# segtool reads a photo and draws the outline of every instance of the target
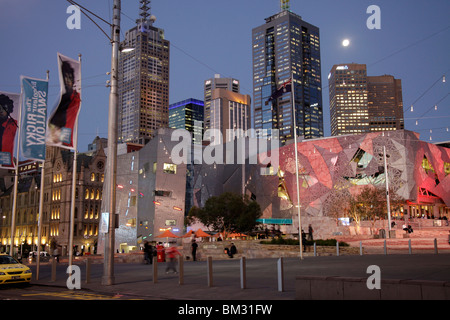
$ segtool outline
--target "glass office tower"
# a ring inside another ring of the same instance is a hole
[[[204,102],[202,101],[191,98],[186,100],[185,100],[169,105],[169,127],[177,129],[185,129],[190,132],[193,138],[193,143],[199,144],[203,143],[201,138],[198,142],[195,137],[203,137],[204,106]]]
[[[293,139],[294,127],[296,128],[298,136],[302,136],[306,139],[323,137],[323,113],[321,79],[320,43],[319,28],[303,21],[301,17],[287,10],[284,10],[277,14],[265,19],[266,23],[252,30],[253,70],[253,102],[252,125],[259,135],[269,134],[272,129],[278,129],[282,145],[288,140]],[[293,75],[293,89],[295,101],[296,125],[294,126],[293,120],[292,93],[287,92],[277,99],[268,102],[269,97],[281,85],[291,78]]]

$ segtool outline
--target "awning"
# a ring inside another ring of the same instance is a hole
[[[194,230],[190,230],[190,231],[183,235],[182,238],[184,238],[191,237],[194,232],[192,231]]]
[[[195,236],[198,237],[212,237],[210,236],[212,235],[208,234],[201,229],[199,229],[195,232]]]
[[[165,231],[161,234],[157,236],[154,237],[156,238],[178,238],[180,237],[174,234],[169,230],[167,230]]]

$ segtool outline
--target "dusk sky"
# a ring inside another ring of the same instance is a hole
[[[406,129],[419,132],[423,141],[450,141],[450,100],[449,93],[450,71],[450,1],[446,0],[390,0],[323,0],[309,1],[291,0],[291,10],[308,22],[320,28],[324,122],[325,136],[330,136],[328,74],[334,64],[357,63],[367,64],[367,73],[371,76],[389,74],[402,81]],[[97,135],[107,138],[109,89],[105,86],[111,66],[111,45],[105,35],[85,16],[81,15],[81,29],[69,30],[66,25],[68,2],[63,0],[0,0],[0,39],[2,49],[0,53],[0,91],[20,92],[20,75],[46,79],[46,70],[50,70],[49,95],[49,115],[58,101],[59,83],[57,68],[57,52],[75,59],[82,53],[82,103],[79,121],[78,150],[83,152]],[[153,0],[151,4],[151,12],[157,19],[154,26],[165,30],[165,38],[170,41],[170,104],[190,98],[203,100],[203,82],[218,73],[223,77],[233,77],[241,81],[241,93],[252,95],[252,66],[251,37],[252,29],[265,23],[264,19],[280,11],[279,0],[191,0]],[[121,26],[123,39],[125,31],[133,27],[139,13],[139,0],[122,0]],[[77,0],[80,4],[106,20],[111,21],[113,0]],[[372,15],[365,12],[370,5],[379,5],[381,12],[381,30],[369,30],[365,22]],[[110,35],[110,27],[99,20],[94,20]],[[351,44],[345,48],[341,43],[347,37]],[[446,82],[441,81],[446,74]],[[414,111],[410,111],[412,103]]]

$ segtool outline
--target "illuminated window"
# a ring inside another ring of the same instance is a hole
[[[134,218],[132,219],[128,219],[126,223],[126,226],[131,227],[136,227],[136,219]]]
[[[91,175],[90,179],[92,182],[95,181],[95,173],[91,173]]]
[[[445,176],[446,176],[450,174],[450,163],[446,162],[444,162],[444,170]]]
[[[425,155],[422,161],[422,167],[428,175],[429,170],[430,171],[435,172],[434,168],[433,167]]]
[[[176,174],[176,170],[177,166],[174,164],[168,163],[164,163],[163,172],[166,173],[172,174]]]

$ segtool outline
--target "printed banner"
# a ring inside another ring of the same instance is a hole
[[[0,167],[5,168],[15,168],[14,158],[15,142],[18,126],[17,119],[19,118],[20,98],[20,94],[3,92],[0,92]]]
[[[48,85],[48,81],[21,76],[22,95],[21,135],[20,144],[22,156],[28,159],[41,161],[45,161],[46,137],[47,107]]]
[[[81,64],[78,60],[74,60],[58,53],[58,59],[60,86],[60,100],[49,118],[47,132],[47,145],[53,146],[57,146],[70,149],[74,149],[73,137],[77,129],[75,126],[79,112],[81,103]]]

